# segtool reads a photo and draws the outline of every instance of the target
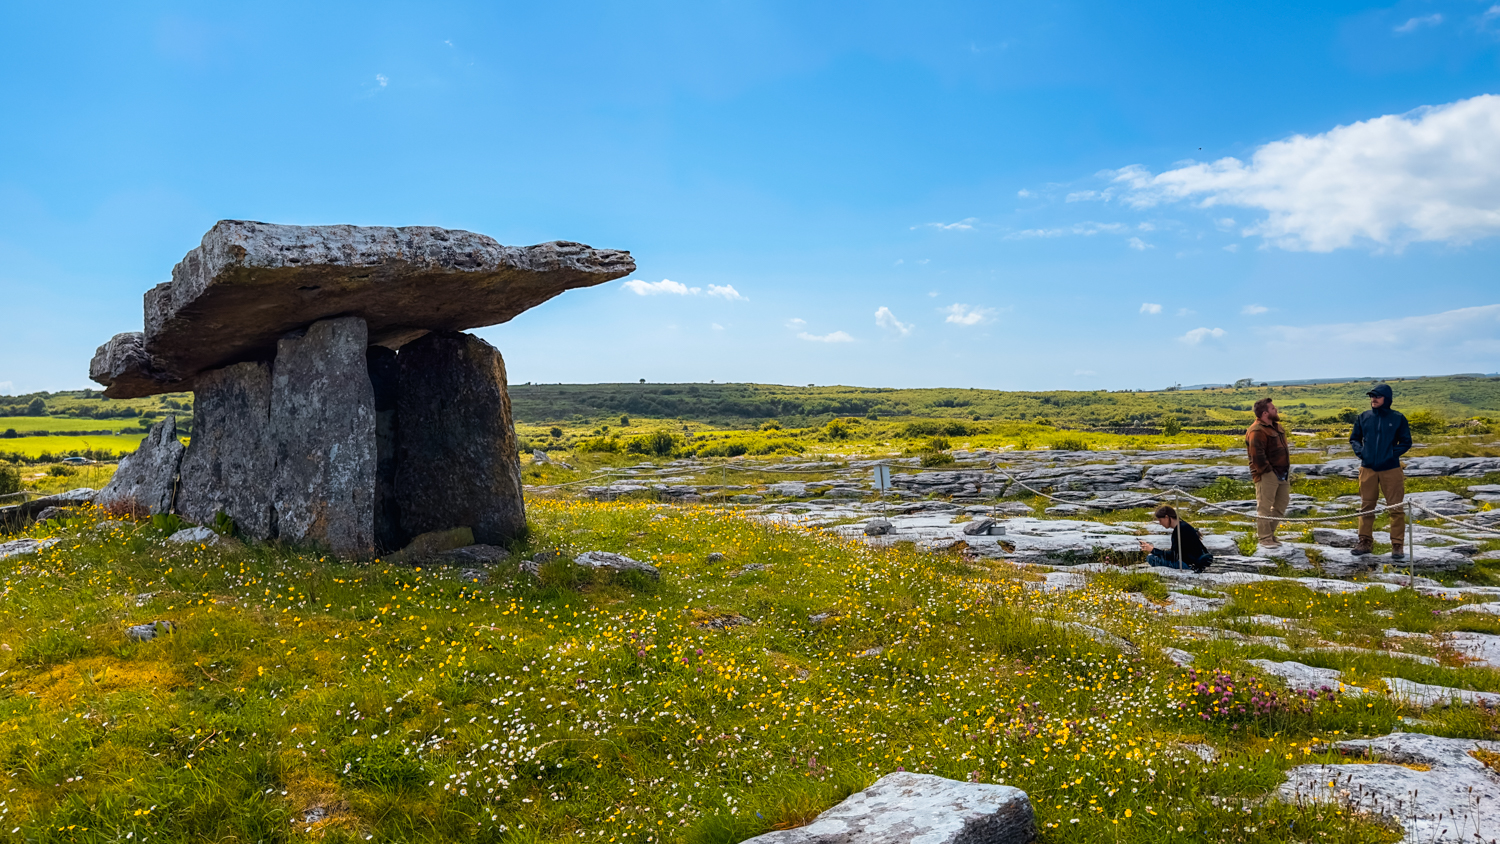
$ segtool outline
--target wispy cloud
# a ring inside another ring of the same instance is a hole
[[[1393,32],[1404,34],[1412,32],[1425,27],[1440,25],[1444,19],[1443,15],[1439,13],[1435,13],[1430,15],[1410,18],[1404,23],[1394,27]]]
[[[850,335],[843,331],[835,331],[825,335],[814,335],[804,331],[797,334],[797,338],[807,341],[827,343],[840,343],[853,342],[854,338]]]
[[[693,295],[701,292],[700,288],[692,287],[667,279],[657,282],[648,282],[636,279],[624,282],[623,287],[627,290],[641,296],[646,296],[663,294],[680,295]]]
[[[716,323],[711,323],[711,329],[717,331],[721,331],[725,330],[723,325]]]
[[[1089,221],[1064,227],[1040,229],[1027,229],[1007,234],[1004,239],[1011,240],[1035,238],[1052,238],[1072,235],[1093,236],[1102,233],[1124,233],[1130,231],[1130,226],[1119,223],[1102,223]]]
[[[1270,308],[1257,304],[1247,304],[1241,310],[1241,315],[1254,316],[1263,314],[1268,312]]]
[[[1158,303],[1143,303],[1140,307],[1139,311],[1141,314],[1158,315],[1162,312],[1162,305]]]
[[[1024,188],[1017,191],[1017,196],[1021,198],[1027,198],[1035,195],[1030,191]]]
[[[942,313],[946,313],[945,322],[965,326],[971,326],[992,321],[996,312],[995,309],[956,303],[938,310]]]
[[[881,306],[875,313],[875,321],[878,327],[896,332],[902,336],[907,336],[912,332],[914,325],[901,323],[887,306]]]
[[[1398,249],[1415,242],[1465,243],[1500,234],[1500,95],[1488,95],[1361,121],[1312,136],[1297,135],[1260,146],[1246,162],[1230,157],[1210,163],[1194,163],[1155,174],[1136,164],[1108,174],[1114,183],[1128,190],[1121,199],[1134,208],[1150,208],[1164,203],[1189,201],[1201,208],[1236,206],[1264,211],[1266,218],[1245,228],[1241,234],[1259,236],[1282,249],[1324,252],[1365,243]]]
[[[1198,327],[1187,332],[1179,338],[1183,342],[1190,345],[1197,345],[1201,343],[1206,339],[1211,338],[1215,339],[1224,337],[1227,333],[1221,328],[1216,328]]]
[[[389,80],[384,74],[377,74],[374,76],[379,87],[383,88],[387,87]]]
[[[806,326],[806,320],[799,318],[790,318],[785,323],[786,328],[800,328]]]
[[[1144,241],[1138,237],[1131,237],[1127,242],[1127,244],[1132,250],[1143,251],[1156,247]]]
[[[710,284],[708,286],[707,295],[720,297],[730,301],[748,301],[748,298],[739,293],[732,285],[724,285],[722,286]]]
[[[1264,340],[1279,352],[1295,356],[1300,360],[1315,360],[1335,357],[1352,348],[1359,348],[1362,354],[1399,354],[1402,360],[1424,371],[1462,371],[1469,366],[1493,370],[1494,361],[1500,357],[1500,303],[1429,314],[1357,323],[1342,323],[1299,326],[1267,326],[1257,330]]]
[[[911,227],[911,231],[921,228],[932,228],[947,231],[961,231],[972,230],[978,222],[977,218],[970,217],[959,221],[951,223],[946,223],[936,222],[926,223]]]

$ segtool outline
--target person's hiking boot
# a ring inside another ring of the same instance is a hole
[[[1261,541],[1257,544],[1263,548],[1275,550],[1282,547],[1282,543],[1276,539],[1272,539],[1267,541]]]
[[[1390,555],[1390,559],[1394,561],[1401,561],[1405,559],[1404,549],[1402,545],[1393,545]]]
[[[1370,555],[1373,551],[1374,544],[1373,537],[1365,536],[1360,536],[1351,553],[1355,557]]]

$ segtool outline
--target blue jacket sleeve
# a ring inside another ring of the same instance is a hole
[[[1350,439],[1351,448],[1357,457],[1362,457],[1362,451],[1364,442],[1363,419],[1363,415],[1358,418],[1354,422],[1351,430]]]
[[[1394,454],[1398,457],[1405,454],[1413,445],[1413,440],[1408,421],[1403,416],[1397,430],[1393,445]]]

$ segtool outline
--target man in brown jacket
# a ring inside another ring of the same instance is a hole
[[[1257,419],[1245,433],[1250,469],[1256,492],[1257,510],[1257,528],[1259,544],[1267,549],[1280,547],[1275,535],[1278,518],[1284,517],[1289,502],[1290,488],[1289,476],[1290,458],[1286,432],[1279,424],[1279,414],[1271,398],[1267,397],[1256,401],[1253,407]]]

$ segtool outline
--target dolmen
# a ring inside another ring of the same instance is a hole
[[[476,543],[501,545],[521,534],[525,525],[518,452],[501,353],[464,330],[501,323],[570,289],[592,286],[628,275],[636,268],[629,253],[562,241],[509,248],[482,234],[430,227],[295,226],[229,220],[218,222],[172,271],[172,278],[145,293],[144,331],[119,334],[97,349],[89,373],[111,399],[192,390],[196,408],[189,446],[182,447],[170,415],[157,424],[95,500],[102,507],[145,513],[175,513],[192,522],[211,525],[222,512],[247,538],[278,541],[356,557],[391,551],[424,532],[471,527]]]

